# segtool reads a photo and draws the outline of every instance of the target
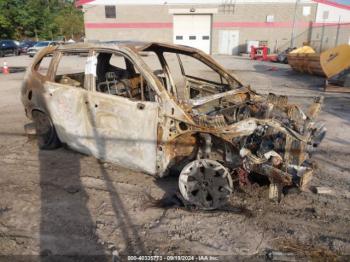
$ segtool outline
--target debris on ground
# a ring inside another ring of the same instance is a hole
[[[304,258],[310,259],[314,261],[336,261],[338,256],[338,254],[328,248],[322,246],[311,244],[304,243],[298,240],[294,239],[284,239],[280,240],[280,239],[275,241],[275,244],[278,249],[279,250],[290,254],[294,254],[299,257]],[[299,261],[301,260],[296,260]]]
[[[267,260],[276,261],[298,261],[296,255],[293,253],[282,252],[278,251],[268,250],[266,253],[266,258]]]

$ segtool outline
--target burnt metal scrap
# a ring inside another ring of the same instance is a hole
[[[313,166],[310,160],[311,154],[323,139],[326,131],[324,126],[315,120],[321,108],[323,98],[316,98],[307,111],[303,112],[299,106],[288,102],[288,97],[271,94],[264,96],[257,93],[248,86],[244,86],[236,77],[230,74],[209,56],[194,48],[157,43],[142,43],[124,42],[103,44],[78,44],[44,49],[35,58],[33,64],[28,70],[22,89],[22,100],[27,116],[34,120],[39,138],[39,146],[44,149],[53,149],[64,143],[77,151],[93,155],[98,158],[159,177],[164,176],[175,170],[179,173],[179,189],[185,200],[203,209],[214,209],[224,205],[234,189],[234,181],[238,181],[241,186],[248,184],[250,174],[265,176],[278,195],[284,186],[295,186],[304,188],[313,175]],[[62,57],[66,55],[86,54],[87,58],[84,72],[60,74],[56,71]],[[185,69],[187,59],[194,59],[208,68],[210,74],[215,74],[219,80],[213,81],[187,73]],[[162,69],[153,71],[140,54],[152,53],[161,65]],[[45,76],[37,70],[43,58],[48,55],[53,57]],[[125,60],[125,68],[119,68],[110,64],[113,55]],[[176,80],[170,65],[176,62],[181,71],[181,81]],[[169,62],[167,54],[175,55],[176,59]]]

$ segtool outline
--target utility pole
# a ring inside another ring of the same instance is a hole
[[[321,34],[320,47],[319,53],[321,53],[323,48],[324,35],[325,27],[325,20],[323,20],[322,29]]]
[[[338,44],[339,34],[340,28],[341,16],[339,16],[339,18],[337,28],[336,37],[335,42],[335,46],[339,45]]]
[[[35,36],[37,43],[39,41],[36,27],[34,30],[35,32]]]
[[[323,21],[322,28],[321,37],[320,48],[319,53],[321,53],[323,48],[324,35],[325,31],[325,23],[327,18],[328,20],[329,12],[330,11],[324,11],[323,14]]]
[[[295,25],[296,21],[297,11],[299,0],[296,0],[295,3],[294,13],[293,20],[292,28],[291,37],[290,48],[293,48],[295,43],[294,44],[295,32]]]

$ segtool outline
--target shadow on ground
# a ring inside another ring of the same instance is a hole
[[[40,254],[43,262],[62,255],[82,256],[86,259],[98,261],[107,261],[104,248],[99,242],[96,233],[96,225],[91,216],[87,206],[88,196],[80,180],[80,160],[82,155],[62,148],[57,150],[65,150],[64,154],[70,156],[57,158],[57,151],[39,151],[40,169],[41,204],[40,243]],[[65,168],[62,169],[57,167],[58,165]]]

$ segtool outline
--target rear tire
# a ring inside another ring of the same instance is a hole
[[[40,149],[46,150],[50,150],[55,149],[61,146],[61,143],[58,137],[54,126],[50,118],[44,113],[40,111],[36,110],[35,109],[32,114],[35,125],[36,132],[38,145]]]

